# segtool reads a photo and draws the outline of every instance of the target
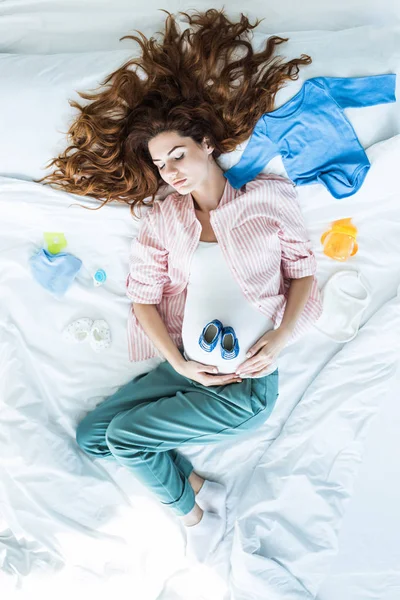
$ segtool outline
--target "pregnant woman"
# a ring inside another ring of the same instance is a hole
[[[70,132],[75,144],[53,162],[61,169],[47,180],[75,193],[97,197],[126,202],[135,210],[151,194],[151,205],[142,219],[138,238],[133,241],[126,292],[133,303],[128,326],[130,359],[135,362],[158,356],[163,359],[158,367],[128,383],[90,412],[78,425],[76,439],[82,450],[96,457],[113,456],[145,484],[166,505],[183,520],[186,528],[188,554],[206,562],[226,533],[226,489],[219,483],[203,479],[179,450],[194,444],[215,444],[258,428],[269,418],[278,397],[277,357],[286,344],[301,335],[321,314],[321,302],[315,277],[316,265],[292,181],[262,173],[240,189],[233,189],[215,158],[247,139],[260,115],[273,107],[273,96],[286,79],[297,77],[298,65],[309,62],[308,56],[282,64],[271,61],[274,45],[286,40],[270,38],[265,51],[254,55],[250,44],[236,39],[251,26],[243,15],[239,24],[231,24],[221,11],[211,10],[189,20],[200,27],[195,34],[178,36],[174,23],[168,20],[163,47],[137,39],[146,51],[139,62],[149,76],[143,81],[125,65],[110,77],[111,88],[98,94],[93,102],[85,107]],[[243,59],[221,65],[221,59],[241,43],[249,50]],[[162,184],[168,184],[175,190],[162,200],[154,197]],[[256,66],[270,62],[260,81],[252,79]],[[240,77],[240,67],[245,77],[240,87],[231,87],[234,72]],[[184,52],[182,42],[190,47]]]

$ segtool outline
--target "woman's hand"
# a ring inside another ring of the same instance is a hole
[[[278,329],[269,331],[265,334],[251,347],[246,355],[250,358],[237,367],[236,372],[239,376],[251,376],[249,377],[261,376],[268,366],[275,361],[281,351],[285,346],[290,336],[290,331],[282,328],[276,328]]]
[[[218,369],[212,366],[203,364],[195,361],[190,360],[184,362],[179,368],[175,368],[176,371],[183,376],[195,381],[207,387],[225,385],[236,382],[241,382],[242,380],[239,376],[234,373],[218,375]]]

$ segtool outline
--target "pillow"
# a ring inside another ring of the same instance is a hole
[[[119,51],[40,55],[0,54],[0,79],[3,83],[0,99],[0,175],[30,180],[39,178],[50,172],[44,165],[67,146],[66,133],[77,112],[68,103],[69,98],[84,104],[88,102],[80,98],[77,91],[91,91],[101,84],[105,77],[128,60],[135,57],[139,51],[138,45],[132,43],[132,48]],[[301,68],[298,81],[291,82],[277,93],[276,106],[285,102],[298,91],[305,80],[318,75],[335,76],[357,76],[399,71],[400,27],[375,28],[367,26],[337,32],[327,31],[278,33],[291,39],[277,49],[290,58],[303,53],[309,53],[313,60],[312,65]],[[400,133],[399,102],[394,105],[384,105],[359,109],[345,109],[362,144],[367,147],[376,142]],[[217,161],[225,171],[238,162],[247,142],[232,152],[221,156]],[[271,34],[252,32],[254,49],[259,48]],[[178,22],[184,30],[189,25],[183,21]],[[278,165],[274,172],[282,171],[282,165]]]
[[[107,75],[134,56],[131,50],[109,52],[97,52],[77,54],[28,55],[0,54],[0,79],[2,83],[2,92],[0,96],[0,175],[22,179],[39,179],[52,170],[45,168],[45,164],[67,147],[66,133],[77,112],[67,101],[71,99],[84,105],[90,102],[80,98],[77,91],[92,91],[105,79]]]

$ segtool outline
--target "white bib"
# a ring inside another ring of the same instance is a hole
[[[265,333],[274,328],[273,322],[253,306],[244,295],[239,285],[232,274],[226,262],[218,243],[199,242],[192,259],[186,299],[182,333],[183,344],[186,358],[210,365],[218,367],[220,373],[233,373],[239,365],[246,360],[245,356],[250,347]],[[206,352],[198,344],[199,337],[205,325],[215,319],[219,319],[223,325],[233,327],[238,338],[240,350],[238,356],[230,361],[221,358],[220,339],[212,352]],[[277,364],[273,364],[263,373],[262,377],[272,372],[277,368]]]
[[[322,296],[323,310],[321,316],[315,324],[317,328],[339,343],[348,342],[356,336],[360,325],[362,315],[370,301],[370,293],[361,275],[358,271],[346,270],[341,270],[332,275],[325,285],[322,291]]]

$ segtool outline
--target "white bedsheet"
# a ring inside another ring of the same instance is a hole
[[[303,600],[314,598],[330,567],[330,560],[337,550],[337,536],[348,499],[352,494],[354,478],[362,458],[363,444],[371,419],[386,400],[398,364],[400,348],[400,294],[383,306],[364,326],[356,338],[347,344],[331,359],[307,388],[301,400],[288,417],[280,434],[272,443],[259,462],[239,507],[239,519],[236,525],[232,557],[232,574],[236,600],[248,598],[248,590],[252,588],[252,599]],[[295,360],[296,354],[287,353],[285,363]]]
[[[373,296],[358,337],[344,347],[332,342],[316,329],[282,354],[280,398],[271,419],[258,431],[237,442],[210,447],[194,447],[185,452],[200,473],[223,481],[228,486],[228,535],[219,550],[214,570],[190,568],[184,557],[182,530],[176,520],[122,467],[111,461],[93,460],[82,453],[74,441],[78,421],[120,385],[157,364],[155,360],[135,366],[127,361],[126,320],[129,304],[124,288],[130,240],[138,229],[125,207],[112,206],[93,213],[70,204],[81,199],[25,181],[0,178],[0,587],[3,598],[82,597],[82,591],[103,599],[117,594],[145,600],[296,600],[316,597],[320,600],[398,600],[400,588],[398,456],[399,380],[393,377],[399,360],[400,206],[398,183],[400,116],[398,106],[347,111],[364,146],[389,138],[367,150],[373,167],[359,193],[339,203],[319,185],[297,189],[317,258],[320,285],[341,266],[323,255],[318,239],[332,220],[351,215],[359,229],[360,252],[344,266],[359,269],[370,284]],[[131,0],[115,0],[111,9],[108,0],[63,1],[59,0],[4,0],[0,7],[0,52],[44,53],[110,50],[132,47],[117,38],[136,28],[151,33],[166,17],[156,2],[133,10]],[[332,0],[323,3],[307,0],[298,5],[287,0],[277,3],[252,1],[245,11],[251,18],[267,16],[257,30],[273,33],[304,30],[304,40],[313,38],[311,29],[330,30],[399,22],[399,7],[390,0],[355,0],[340,7]],[[65,231],[69,251],[82,259],[85,267],[63,300],[55,300],[31,278],[27,259],[42,245],[42,231]],[[82,316],[108,319],[114,340],[110,352],[97,355],[87,346],[69,346],[61,341],[60,333],[67,323]],[[107,286],[94,289],[89,275],[102,266],[108,273]],[[388,47],[379,43],[372,49],[377,62],[386,63]],[[357,75],[361,56],[347,56]],[[399,63],[400,53],[394,49],[389,67]],[[188,8],[172,2],[167,7],[172,12]],[[231,2],[229,12],[243,11],[242,5]],[[210,8],[198,1],[195,8]],[[323,68],[316,55],[315,68]]]
[[[111,461],[93,460],[80,451],[74,439],[78,421],[123,382],[156,364],[156,360],[134,366],[127,361],[126,318],[130,302],[123,294],[129,245],[138,228],[125,207],[108,205],[99,211],[89,211],[71,204],[82,199],[29,182],[0,178],[0,264],[2,276],[0,295],[2,425],[0,431],[1,478],[0,499],[3,516],[0,538],[2,585],[19,584],[31,594],[37,584],[50,590],[52,585],[99,585],[99,594],[127,579],[133,596],[155,598],[168,577],[187,567],[180,524],[124,468]],[[350,264],[361,271],[371,287],[372,299],[358,336],[343,348],[313,328],[307,336],[281,354],[281,395],[272,417],[260,430],[237,441],[210,447],[194,447],[184,451],[201,474],[222,479],[229,489],[229,532],[219,551],[215,566],[227,577],[230,557],[233,565],[231,587],[233,599],[261,598],[267,588],[271,599],[311,598],[328,574],[346,501],[351,495],[355,474],[362,457],[362,443],[368,423],[384,401],[399,358],[400,313],[398,305],[400,217],[396,167],[400,154],[400,135],[370,148],[371,170],[360,192],[338,204],[320,185],[297,189],[316,254],[321,284],[341,265],[322,255],[318,239],[326,222],[351,213],[359,229],[360,252]],[[29,273],[28,258],[42,245],[42,231],[64,231],[70,252],[81,258],[85,268],[62,300],[56,300],[36,283]],[[113,336],[112,350],[96,356],[88,345],[71,346],[61,341],[60,332],[69,321],[82,316],[109,320]],[[107,285],[94,289],[89,276],[97,267],[104,267],[108,275]],[[196,569],[181,574],[199,594]],[[202,591],[204,598],[223,599],[224,583],[218,596],[214,587]],[[199,579],[205,587],[213,573]],[[246,596],[251,585],[253,596]]]

